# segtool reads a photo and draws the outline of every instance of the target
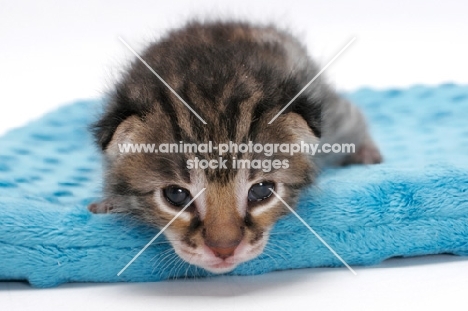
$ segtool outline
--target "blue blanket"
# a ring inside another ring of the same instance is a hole
[[[436,87],[416,86],[408,89],[377,91],[365,89],[345,95],[363,108],[371,125],[372,132],[383,152],[385,163],[377,166],[356,166],[343,169],[330,169],[323,173],[317,185],[304,191],[297,211],[316,232],[351,265],[371,265],[393,256],[410,256],[441,253],[468,255],[468,87],[447,84]],[[93,215],[86,210],[87,203],[100,198],[102,182],[100,157],[85,127],[97,117],[102,103],[98,100],[74,102],[24,127],[11,131],[0,139],[0,280],[26,280],[36,287],[50,287],[66,282],[134,282],[209,275],[206,271],[183,262],[177,258],[163,237],[157,239],[120,277],[116,275],[158,231],[153,228],[147,228],[112,215]],[[239,275],[253,275],[280,269],[327,266],[342,266],[340,261],[291,214],[276,225],[266,251],[255,260],[243,264],[231,273]]]

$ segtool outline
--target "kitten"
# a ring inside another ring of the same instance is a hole
[[[160,228],[164,226],[199,192],[207,188],[164,232],[179,256],[188,262],[215,273],[223,273],[234,269],[237,265],[261,254],[268,240],[269,232],[277,220],[289,211],[271,191],[270,187],[291,206],[295,206],[300,190],[314,182],[320,167],[325,165],[370,164],[381,162],[382,158],[368,132],[365,121],[360,111],[318,78],[272,123],[268,123],[320,70],[308,56],[305,48],[294,37],[273,27],[261,27],[245,23],[225,22],[203,23],[194,22],[174,31],[158,42],[151,44],[141,56],[207,123],[200,121],[140,60],[135,60],[117,85],[100,120],[92,128],[105,160],[105,201],[89,205],[89,209],[96,213],[114,212],[130,214],[140,220]],[[231,142],[238,144],[252,142],[261,144],[328,143],[353,143],[356,147],[356,153],[324,154],[297,153],[292,155],[278,152],[269,157],[261,153],[228,152],[222,155],[222,160],[278,160],[289,165],[278,169],[242,168],[213,169],[189,168],[186,161],[196,159],[219,160],[219,152],[153,153],[121,153],[118,144],[131,143],[153,143],[157,146],[169,143],[209,143],[216,145]]]

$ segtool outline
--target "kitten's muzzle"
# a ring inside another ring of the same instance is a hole
[[[216,257],[218,257],[222,259],[225,259],[232,256],[234,253],[239,243],[235,245],[230,247],[208,247],[212,250]]]
[[[222,231],[212,232],[204,230],[204,240],[205,244],[214,254],[217,258],[225,259],[234,255],[235,251],[241,242],[244,236],[242,227],[236,229],[238,230],[234,230]]]

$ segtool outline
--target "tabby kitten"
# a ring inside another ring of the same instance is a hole
[[[206,125],[195,115],[139,60],[135,60],[115,88],[101,118],[92,128],[105,159],[105,198],[102,202],[91,204],[88,209],[96,213],[112,212],[129,214],[142,221],[160,228],[164,226],[194,197],[206,188],[194,201],[167,229],[164,233],[180,257],[190,263],[215,273],[222,273],[234,269],[237,265],[261,254],[268,240],[269,232],[277,220],[289,211],[270,190],[271,188],[291,206],[295,206],[300,190],[314,182],[321,165],[369,164],[381,162],[381,155],[368,133],[365,121],[360,111],[339,95],[319,77],[270,125],[270,120],[318,73],[318,67],[307,54],[305,47],[289,34],[272,27],[255,26],[246,23],[226,22],[201,23],[191,22],[183,28],[174,30],[158,42],[151,44],[141,56],[204,120]],[[278,160],[288,166],[268,171],[254,167],[200,168],[189,168],[186,161],[195,159],[218,160],[220,156],[215,149],[211,152],[147,153],[143,152],[125,153],[118,149],[125,143],[153,143],[157,146],[170,143],[207,143],[211,141],[214,146],[229,142],[238,144],[251,142],[263,144],[326,143],[353,143],[357,152],[336,154],[285,153],[277,152],[269,157],[261,153],[233,151],[222,154],[222,160]]]

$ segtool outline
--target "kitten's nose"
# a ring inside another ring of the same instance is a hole
[[[208,246],[213,252],[216,256],[222,259],[225,259],[233,255],[238,245],[238,243],[234,245],[227,247],[216,247]]]

